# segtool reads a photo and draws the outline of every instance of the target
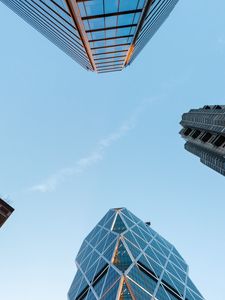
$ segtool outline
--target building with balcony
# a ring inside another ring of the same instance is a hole
[[[212,169],[225,176],[225,106],[217,105],[213,105],[211,106],[207,105],[202,108],[198,109],[192,109],[187,113],[183,113],[182,119],[180,123],[183,127],[180,133],[186,142],[184,146],[186,150],[199,157],[201,162],[206,165]]]

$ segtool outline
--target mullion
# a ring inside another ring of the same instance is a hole
[[[64,21],[69,25],[76,30],[77,30],[74,26],[65,19],[59,14],[55,11],[49,6],[44,2],[42,0],[38,0],[50,10],[55,13],[58,17]],[[32,0],[29,1],[32,1],[34,3],[43,10],[44,10],[43,7],[42,7],[36,2]],[[48,13],[50,16],[54,18],[52,15]]]
[[[64,38],[69,40],[73,43],[74,42],[80,46],[83,46],[80,43],[80,38],[79,38],[71,31],[68,28],[58,21],[58,24],[57,24],[54,22],[47,16],[39,10],[34,7],[30,2],[29,5],[35,10],[31,10],[36,14],[36,10],[38,13],[38,17],[39,15],[39,14],[43,16],[43,20],[45,20],[47,24],[49,20],[49,26],[50,26],[58,28],[61,32],[61,33],[64,37]],[[63,27],[67,30],[72,33],[74,37],[70,36],[62,27]],[[44,12],[48,14],[47,11],[43,10]],[[80,48],[81,51],[83,51],[83,48]],[[77,39],[73,38],[76,37]]]
[[[92,54],[95,56],[104,55],[107,54],[105,55],[110,54],[111,54],[123,52],[127,52],[127,50],[120,50],[116,51],[112,51],[108,52],[96,53]]]
[[[105,69],[103,68],[108,67],[121,66],[121,68],[123,64],[113,64],[109,65],[103,66],[98,67],[97,65],[97,68],[98,70]]]
[[[149,27],[150,24],[151,26],[152,21],[158,17],[158,16],[162,14],[166,7],[167,9],[169,4],[170,5],[171,1],[172,2],[174,1],[168,0],[165,2],[161,1],[157,3],[153,9],[154,10],[151,10],[146,18],[145,23],[142,28],[142,30],[139,37],[141,37],[144,33]]]
[[[40,12],[43,11],[45,13],[49,16],[55,21],[65,28],[69,31],[75,36],[76,36],[76,38],[80,40],[80,37],[75,34],[75,33],[71,31],[63,24],[57,19],[47,11],[41,6],[34,1],[33,0],[29,0],[32,2],[30,2],[26,0],[24,1],[28,3],[28,5],[29,5],[35,9],[36,9],[41,13],[39,14],[43,14],[44,13]],[[63,18],[62,17],[60,18],[64,21],[69,25],[76,31],[76,28],[71,24]],[[34,6],[36,6],[42,10],[40,11],[41,10],[39,10]],[[48,17],[46,16],[45,16],[46,18]],[[49,20],[51,20],[50,18]]]
[[[103,9],[105,15],[106,13],[105,0],[103,0]],[[104,16],[104,27],[107,28],[106,23],[106,19]],[[104,36],[106,39],[107,33],[104,29]],[[106,43],[105,41],[105,45],[106,47]]]
[[[129,38],[134,36],[132,35],[125,35],[123,36],[118,36],[105,38],[90,40],[88,41],[91,42],[95,42],[102,41],[111,40],[125,38]]]
[[[123,63],[123,61],[119,62],[112,60],[108,62],[105,62],[99,65],[98,63],[97,68],[107,67],[110,65],[108,64],[115,65],[122,65]]]
[[[161,15],[165,13],[170,5],[173,4],[173,0],[168,0],[165,2],[159,2],[149,14],[143,27],[138,38],[138,40],[139,40],[146,35],[145,34],[149,32],[149,31],[157,20],[158,20]]]
[[[101,72],[113,70],[122,70],[122,68],[117,68],[119,67],[115,68],[109,68],[98,70]]]
[[[20,3],[20,5],[16,2],[15,4],[15,0],[12,0],[11,3],[13,3],[14,7],[18,7],[16,9],[21,12],[28,18],[29,18],[31,23],[35,22],[38,23],[38,26],[42,26],[41,27],[43,31],[43,27],[44,28],[46,32],[46,29],[53,35],[58,37],[58,40],[60,37],[63,43],[63,44],[67,44],[67,48],[69,45],[72,50],[73,48],[73,51],[82,57],[83,54],[78,47],[73,44],[72,45],[70,40],[69,42],[68,39],[64,37],[62,33],[56,30],[52,24],[48,23],[45,19],[41,18],[39,14],[38,14],[36,10],[32,10],[29,6],[25,6],[25,3],[23,2]],[[88,63],[87,57],[83,56],[83,59],[86,59]]]
[[[163,5],[162,3],[158,8],[158,5],[156,5],[157,9],[156,10],[148,19],[143,27],[143,29],[140,34],[137,41],[136,46],[140,45],[141,40],[143,43],[145,36],[149,34],[149,31],[151,31],[153,27],[163,13],[164,15],[168,9],[168,8],[172,3],[173,5],[173,0],[169,0]],[[152,10],[151,14],[153,12]]]
[[[83,5],[86,16],[87,16],[87,9],[85,3],[85,1],[80,1]],[[88,26],[88,28],[91,28],[89,20],[87,20]],[[91,35],[92,37],[92,32]],[[82,19],[82,16],[81,17]]]
[[[124,60],[111,60],[113,61],[104,62],[96,63],[97,66],[102,64],[106,64],[114,62],[124,62]]]
[[[117,72],[123,70],[121,69],[118,69],[114,70],[104,71],[98,72],[99,74],[104,73]]]
[[[27,20],[32,26],[35,25],[37,30],[41,30],[46,37],[53,41],[58,47],[62,49],[66,52],[81,65],[86,68],[87,66],[87,64],[83,62],[79,58],[78,60],[79,55],[80,54],[76,53],[75,48],[74,49],[70,46],[65,43],[65,40],[60,40],[60,36],[57,35],[48,28],[50,27],[46,27],[45,28],[44,23],[40,22],[43,20],[37,18],[37,21],[34,16],[30,15],[27,11],[25,11],[16,3],[10,0],[11,4],[13,3],[14,10],[15,8],[17,12],[27,19]],[[77,54],[78,56],[78,57],[76,56]]]
[[[136,14],[134,14],[132,23],[132,25],[136,16]],[[140,0],[138,0],[137,3],[136,10],[140,2]],[[131,27],[130,29],[130,35],[131,33]],[[142,9],[143,11],[144,6]],[[138,21],[138,23],[137,26],[139,23]],[[151,0],[149,0],[149,1],[150,1]],[[139,18],[140,20],[140,17]]]
[[[112,69],[117,68],[122,68],[123,65],[121,63],[120,65],[106,66],[102,66],[101,68],[97,68],[101,71],[104,69],[110,69],[114,68]]]
[[[92,19],[103,18],[115,16],[130,14],[141,13],[142,11],[142,9],[137,9],[135,10],[125,11],[110,13],[107,14],[93,15],[82,17],[82,20],[88,20]]]
[[[91,48],[91,50],[95,50],[109,48],[117,47],[124,46],[128,46],[131,44],[127,43],[123,43],[125,44],[119,44],[111,45],[103,46],[95,47]]]
[[[53,4],[59,8],[66,14],[71,18],[70,14],[67,12],[69,11],[67,11],[56,2],[54,0],[50,0]]]
[[[116,17],[116,26],[118,29],[119,18],[118,14]],[[118,5],[117,10],[119,13],[120,7],[120,0],[118,0]],[[117,36],[118,32],[118,30],[117,28],[115,33],[116,33]],[[127,39],[127,41],[128,41],[128,40]]]
[[[111,27],[100,28],[88,30],[86,32],[88,33],[102,31],[112,30],[116,29],[120,29],[132,27],[136,27],[138,25],[136,24],[130,24],[128,25],[115,26]]]
[[[85,54],[83,48],[79,48],[80,44],[78,41],[70,36],[67,35],[62,28],[53,22],[47,16],[37,9],[29,2],[25,0],[24,1],[29,5],[27,5],[22,1],[20,4],[24,9],[29,10],[32,15],[36,15],[36,17],[48,24],[49,27],[51,28],[51,27],[55,30],[57,30],[58,29],[54,27],[59,27],[57,28],[61,30],[56,33],[63,35],[61,36],[63,36],[65,40],[69,41],[70,43],[74,43],[74,42],[78,45],[76,46],[81,52],[79,52]],[[59,23],[60,25],[62,24],[60,23]],[[60,32],[61,31],[63,32]]]
[[[138,38],[137,42],[135,46],[135,52],[131,60],[132,61],[133,61],[143,47],[143,44],[147,44],[146,43],[149,39],[148,37],[151,32],[156,25],[159,20],[160,17],[164,14],[166,14],[169,9],[169,7],[173,5],[173,0],[168,0],[165,4],[164,2],[164,6],[159,2],[154,8],[154,9],[160,4],[163,8],[162,7],[158,13],[151,11],[148,16],[148,19],[146,19],[146,23],[145,23],[141,32]]]
[[[122,68],[118,68],[114,69],[115,68],[110,68],[108,69],[103,69],[98,71],[101,72],[105,72],[109,71],[122,70]]]
[[[61,37],[59,33],[54,32],[54,27],[52,28],[48,26],[46,28],[46,26],[42,19],[39,19],[39,18],[27,13],[26,11],[20,11],[22,10],[19,8],[17,8],[17,10],[22,12],[19,13],[22,13],[30,22],[32,24],[38,25],[39,29],[40,27],[41,29],[48,38],[54,42],[54,40],[58,42],[57,43],[56,45],[65,49],[67,49],[72,53],[77,55],[76,59],[78,62],[78,57],[83,60],[86,60],[86,63],[88,63],[88,61],[86,57],[82,57],[82,53],[76,48],[71,44],[63,38]]]
[[[106,57],[94,59],[95,61],[104,60],[118,58],[123,58],[121,57],[125,58],[127,56],[125,55],[121,55],[123,56],[118,56]]]

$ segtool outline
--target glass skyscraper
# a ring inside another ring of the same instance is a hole
[[[105,72],[119,71],[131,63],[172,11],[178,0],[1,0],[9,7],[69,55],[82,66],[86,69],[100,73]]]
[[[225,106],[217,105],[211,106],[207,105],[202,108],[198,109],[192,109],[187,113],[183,113],[182,119],[180,123],[184,128],[180,131],[181,136],[186,140],[185,147],[186,150],[199,157],[201,162],[216,171],[225,176]]]
[[[188,275],[188,266],[175,247],[161,236],[148,225],[142,221],[125,208],[119,208],[117,209],[110,209],[108,212],[84,240],[76,259],[76,263],[78,270],[69,291],[68,296],[68,300],[93,300],[97,299],[106,300],[148,300],[202,300],[204,299]]]
[[[14,208],[13,208],[7,203],[2,199],[0,197],[0,228],[3,225],[13,212],[14,210]]]

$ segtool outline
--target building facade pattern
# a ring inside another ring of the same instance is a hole
[[[210,106],[207,105],[202,108],[198,109],[192,109],[187,113],[183,114],[181,124],[183,128],[180,132],[181,136],[186,140],[185,147],[186,150],[199,157],[201,162],[219,173],[225,176],[225,106],[218,105]]]
[[[13,208],[7,203],[2,199],[0,197],[0,227],[2,227],[2,226],[10,216],[13,213],[14,209],[15,208]]]
[[[188,266],[184,260],[173,245],[168,242],[148,225],[142,221],[125,208],[111,209],[90,233],[85,239],[76,258],[76,263],[78,270],[69,291],[68,296],[68,300],[117,300],[151,300],[202,300],[204,299],[188,275]]]
[[[99,73],[116,71],[120,71],[132,62],[169,15],[179,0],[134,0],[130,1],[124,0],[23,0],[0,0],[4,3],[54,43],[87,70],[95,71]]]

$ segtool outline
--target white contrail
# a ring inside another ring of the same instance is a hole
[[[129,119],[124,122],[117,130],[109,135],[105,138],[101,139],[97,144],[96,149],[87,156],[80,159],[75,162],[74,166],[66,168],[61,169],[47,178],[44,182],[33,186],[28,191],[36,191],[44,193],[55,190],[57,186],[67,178],[76,174],[80,174],[82,173],[93,165],[102,160],[104,156],[106,149],[116,142],[124,136],[130,131],[135,128],[138,119],[141,113],[146,109],[146,105],[153,102],[152,101],[144,101],[134,112]]]

